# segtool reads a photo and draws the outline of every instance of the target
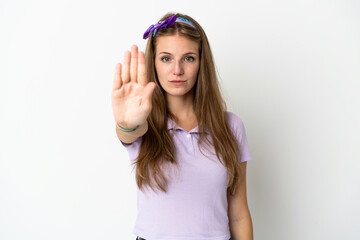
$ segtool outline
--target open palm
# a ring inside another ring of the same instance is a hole
[[[123,67],[119,62],[116,66],[113,89],[112,92],[112,105],[115,121],[121,126],[125,128],[134,128],[140,125],[144,124],[152,108],[151,101],[151,96],[155,88],[156,84],[153,82],[148,83],[147,78],[145,62],[145,57],[143,52],[138,52],[137,46],[133,45],[131,48],[131,53],[128,51],[125,53]]]

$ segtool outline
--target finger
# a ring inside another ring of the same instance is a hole
[[[121,81],[121,67],[122,67],[120,63],[117,63],[115,69],[114,79],[113,84],[113,90],[116,90],[120,88],[122,84]]]
[[[121,78],[122,82],[122,84],[126,83],[130,81],[130,61],[131,53],[128,51],[126,51],[124,55],[124,61],[123,65]]]
[[[145,87],[144,90],[143,98],[142,96],[143,102],[142,100],[143,107],[147,108],[147,107],[151,106],[151,99],[152,93],[153,93],[156,86],[157,85],[153,82],[148,83]]]
[[[130,72],[130,80],[134,82],[137,82],[137,78],[138,62],[138,47],[135,45],[134,44],[131,48],[131,55]]]
[[[138,57],[138,81],[141,85],[145,86],[147,83],[146,65],[145,62],[145,56],[143,52],[139,52]]]

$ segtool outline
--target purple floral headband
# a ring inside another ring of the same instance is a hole
[[[154,25],[151,25],[145,32],[143,36],[143,39],[148,39],[146,38],[150,37],[151,32],[153,32],[153,38],[156,34],[157,30],[170,27],[176,22],[180,22],[185,23],[195,28],[196,30],[196,27],[187,19],[182,17],[178,17],[175,15],[173,15],[165,20],[158,23]]]

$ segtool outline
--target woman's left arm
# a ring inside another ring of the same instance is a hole
[[[228,204],[228,210],[229,224],[231,235],[231,240],[253,240],[253,232],[252,221],[250,213],[247,202],[246,185],[246,170],[247,162],[239,163],[242,170],[242,174],[239,185],[234,195],[227,194]]]

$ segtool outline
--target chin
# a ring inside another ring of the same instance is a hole
[[[167,95],[172,96],[179,96],[177,97],[181,96],[184,96],[189,95],[191,91],[181,90],[176,90],[178,91],[171,90],[173,91],[166,91]]]
[[[185,96],[186,94],[186,92],[167,92],[168,95],[173,96]]]

